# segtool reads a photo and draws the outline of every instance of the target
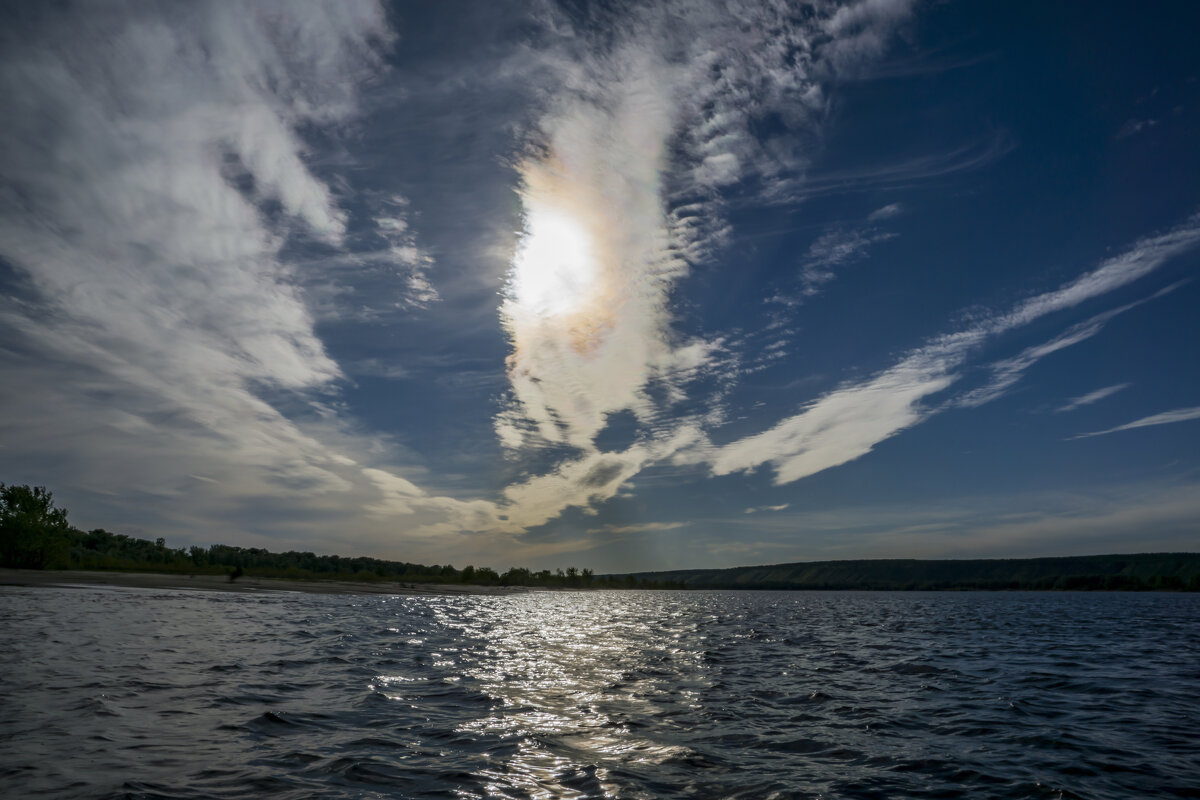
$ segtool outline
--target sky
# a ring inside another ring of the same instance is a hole
[[[1200,549],[1200,47],[1200,5],[1113,3],[680,0],[653,2],[114,2],[0,4],[0,474],[0,482],[49,486],[74,523],[185,545],[218,543],[466,566],[590,567],[601,573],[852,558],[1016,557]]]

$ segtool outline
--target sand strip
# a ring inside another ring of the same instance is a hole
[[[84,586],[112,586],[159,589],[179,589],[250,593],[273,592],[298,592],[322,594],[447,595],[499,595],[531,591],[525,587],[495,587],[466,585],[418,584],[399,582],[367,582],[332,580],[293,580],[254,577],[245,575],[232,582],[226,575],[141,573],[73,570],[64,571],[0,569],[0,586],[42,586],[61,587]]]

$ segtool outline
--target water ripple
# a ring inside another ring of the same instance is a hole
[[[8,649],[0,653],[0,775],[10,796],[73,798],[695,798],[1105,798],[1199,796],[1200,598],[1194,595],[1044,594],[545,592],[509,596],[361,597],[318,595],[220,595],[146,590],[5,588],[0,593]]]

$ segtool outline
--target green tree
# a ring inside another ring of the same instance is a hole
[[[5,485],[0,482],[0,566],[29,569],[64,568],[70,565],[71,529],[67,521],[67,511],[54,506],[52,493],[44,487],[32,487],[25,485]]]

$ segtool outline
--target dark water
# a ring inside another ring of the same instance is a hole
[[[110,798],[668,798],[1073,798],[1200,797],[1200,595],[623,592],[543,593],[501,597],[377,597],[231,594],[123,589],[0,589],[0,793],[7,797]]]

